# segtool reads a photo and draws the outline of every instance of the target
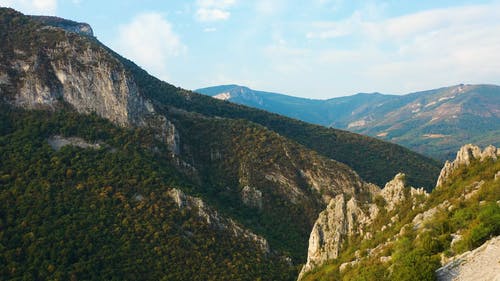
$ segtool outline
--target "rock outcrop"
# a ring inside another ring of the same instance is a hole
[[[209,206],[200,198],[187,195],[180,190],[173,188],[167,193],[174,201],[180,209],[186,208],[187,209],[196,211],[199,217],[206,223],[212,226],[229,232],[236,237],[244,239],[253,243],[264,253],[270,253],[270,248],[266,239],[244,228],[231,219],[222,216],[214,209]]]
[[[376,218],[380,213],[380,207],[373,203],[357,199],[354,194],[348,201],[345,194],[339,195],[332,199],[325,210],[321,212],[315,223],[309,239],[308,257],[307,262],[302,269],[298,279],[299,281],[305,273],[323,264],[327,261],[338,257],[343,243],[350,237],[358,236],[369,240],[373,233],[367,232],[367,228]],[[368,188],[366,190],[373,197],[378,195],[382,197],[386,203],[385,208],[387,212],[394,211],[403,201],[411,199],[413,205],[417,204],[417,196],[429,196],[422,187],[418,189],[406,186],[405,177],[404,173],[398,173],[393,180],[389,181],[382,190],[376,186],[370,185],[364,185]],[[397,215],[391,218],[389,226],[399,220]],[[385,226],[380,230],[384,230]]]
[[[54,108],[63,101],[73,106],[78,112],[88,114],[93,112],[121,126],[136,125],[144,125],[154,113],[154,109],[151,103],[139,92],[134,80],[126,72],[123,66],[103,49],[90,45],[83,47],[76,44],[69,36],[65,40],[60,42],[53,48],[48,48],[42,52],[38,52],[27,57],[19,56],[12,67],[12,73],[17,73],[22,78],[16,86],[20,90],[16,93],[14,103],[25,108]]]
[[[319,216],[314,226],[309,239],[308,256],[306,265],[302,269],[298,279],[300,280],[303,274],[331,259],[338,258],[341,246],[347,237],[355,235],[363,235],[363,228],[371,222],[370,215],[360,207],[360,203],[353,197],[348,200],[345,195],[339,195],[331,200],[327,207]]]
[[[437,270],[436,275],[438,281],[475,281],[479,280],[500,281],[500,235],[486,242],[481,246],[472,251],[469,251],[453,259],[453,260]]]
[[[380,192],[379,194],[383,197],[387,204],[386,207],[387,211],[392,211],[399,204],[410,197],[415,197],[419,195],[427,196],[429,194],[422,188],[407,187],[405,178],[407,177],[402,173],[398,173],[393,180],[389,181],[385,186]]]
[[[93,35],[89,25],[54,17],[32,16],[22,25],[18,26],[15,32],[8,30],[8,26],[0,26],[0,33],[7,36],[3,43],[0,68],[0,93],[3,99],[14,105],[28,109],[55,109],[68,104],[80,113],[87,114],[94,113],[120,126],[131,126],[148,127],[157,132],[157,138],[167,143],[173,155],[178,155],[180,151],[179,135],[173,123],[156,111],[152,101],[145,97],[138,87],[134,78],[116,56],[95,40],[87,38]],[[18,40],[8,37],[17,33],[25,32],[29,37]],[[15,15],[14,11],[3,11]],[[23,44],[27,40],[31,44]]]
[[[248,206],[256,208],[260,210],[263,206],[263,198],[262,200],[263,195],[261,191],[254,187],[246,185],[242,190],[241,193],[241,197],[244,204]]]
[[[436,187],[441,186],[452,173],[459,167],[463,165],[469,165],[473,160],[485,161],[485,159],[492,159],[496,161],[499,156],[500,158],[500,150],[495,147],[491,145],[487,147],[482,151],[478,146],[470,144],[466,144],[460,148],[454,161],[446,161],[444,166],[441,171],[439,177],[437,181]]]
[[[48,142],[51,147],[55,150],[57,151],[61,149],[62,147],[67,146],[69,145],[86,149],[90,148],[91,149],[98,149],[102,146],[98,143],[90,143],[81,138],[77,137],[64,137],[59,135],[55,135],[48,138]]]

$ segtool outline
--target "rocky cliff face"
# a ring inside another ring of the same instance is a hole
[[[69,20],[57,17],[49,16],[31,16],[32,19],[41,23],[47,25],[63,29],[67,31],[75,33],[86,36],[94,37],[93,31],[90,25],[86,23],[82,23]]]
[[[378,212],[372,209],[367,212],[360,208],[359,202],[353,197],[347,200],[345,195],[339,195],[331,200],[327,207],[319,216],[315,223],[309,239],[308,257],[306,265],[303,267],[299,276],[299,281],[302,275],[327,261],[338,257],[342,244],[348,236],[359,235],[363,235],[364,226],[370,223],[372,219],[369,214],[375,214]]]
[[[500,151],[495,147],[491,145],[487,147],[482,151],[479,146],[468,144],[461,147],[456,156],[455,160],[451,162],[450,161],[446,161],[444,166],[441,171],[441,172],[437,181],[436,187],[441,186],[452,173],[460,166],[465,165],[469,165],[472,161],[476,160],[483,161],[487,159],[491,159],[496,160],[500,155]]]
[[[20,78],[16,86],[19,90],[15,95],[14,104],[27,108],[54,108],[62,101],[69,103],[79,112],[88,114],[94,112],[100,116],[122,126],[133,125],[144,125],[149,117],[154,114],[154,110],[150,102],[141,95],[134,81],[125,71],[123,67],[117,60],[113,58],[103,49],[89,45],[80,46],[71,41],[78,40],[66,35],[64,40],[59,42],[52,48],[48,48],[35,53],[24,56],[20,55],[15,57],[10,69],[7,69],[6,73],[16,73]],[[12,76],[11,81],[15,81]]]
[[[385,186],[380,192],[379,194],[385,201],[387,205],[385,207],[389,212],[394,210],[396,207],[398,205],[408,198],[414,198],[419,195],[425,196],[429,194],[422,188],[416,188],[407,186],[404,173],[398,173],[393,180],[389,181]]]
[[[12,27],[7,24],[0,25],[0,33],[5,37],[0,58],[0,95],[12,104],[29,109],[56,109],[67,103],[80,113],[88,114],[94,113],[120,126],[145,126],[154,128],[161,140],[167,142],[173,154],[179,154],[179,137],[175,127],[169,120],[156,112],[152,102],[141,93],[134,79],[119,60],[99,43],[87,37],[93,35],[89,25],[52,17],[40,17],[36,16],[21,25]],[[20,15],[12,11],[2,11],[4,17]],[[26,34],[26,38],[18,38],[19,33]]]
[[[402,242],[408,239],[412,245],[405,254],[419,247],[419,256],[433,256],[434,262],[428,260],[426,266],[434,266],[426,273],[431,276],[439,266],[439,261],[443,267],[436,271],[437,280],[495,280],[500,271],[497,263],[498,249],[498,228],[496,220],[499,210],[499,157],[498,149],[493,146],[489,146],[482,150],[477,146],[469,144],[461,147],[454,162],[447,162],[442,171],[435,192],[427,194],[424,190],[406,186],[404,174],[398,174],[380,190],[371,191],[372,200],[353,198],[336,197],[319,216],[311,233],[309,244],[308,259],[299,276],[299,280],[303,279],[308,280],[340,278],[361,272],[365,273],[380,270],[376,280],[392,280],[401,264],[401,253],[396,253]],[[488,239],[497,236],[477,249],[461,254],[466,249],[472,249]],[[345,259],[345,263],[337,263],[336,258]],[[462,176],[457,176],[456,170],[462,171]],[[363,269],[367,265],[373,269]],[[332,262],[321,268],[328,261]],[[310,274],[305,274],[319,268]]]
[[[399,173],[389,182],[381,189],[375,186],[371,186],[370,193],[372,197],[379,196],[386,202],[384,207],[378,206],[370,201],[364,200],[355,196],[347,199],[345,195],[339,195],[330,201],[327,207],[319,216],[315,223],[309,239],[308,257],[307,262],[301,271],[298,280],[300,280],[305,273],[323,264],[327,261],[339,257],[342,245],[350,238],[355,237],[361,237],[361,239],[371,239],[373,234],[367,229],[374,221],[384,208],[385,213],[392,211],[404,201],[414,199],[419,196],[425,196],[429,195],[421,188],[417,189],[406,185],[404,174]],[[392,225],[398,219],[396,215],[390,224],[382,227],[382,231],[387,227]],[[413,205],[417,204],[416,200],[413,200]]]

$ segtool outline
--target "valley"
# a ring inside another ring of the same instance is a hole
[[[368,136],[299,120],[224,100],[233,95],[222,95],[217,99],[175,86],[157,78],[103,44],[95,37],[90,25],[53,17],[28,16],[9,8],[0,8],[0,254],[0,280],[298,280],[394,280],[433,280],[435,270],[458,255],[473,250],[499,234],[499,152],[493,145],[484,149],[471,145],[462,147],[454,161],[445,164],[396,144]],[[441,138],[444,132],[428,131],[425,137],[432,140]],[[494,105],[483,114],[496,118]],[[392,99],[384,95],[368,95],[368,99]],[[413,257],[419,260],[417,266],[412,268]],[[279,96],[293,104],[296,99]],[[365,125],[356,118],[355,126]],[[393,129],[386,136],[393,137]]]

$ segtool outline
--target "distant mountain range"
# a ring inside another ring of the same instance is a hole
[[[321,100],[294,97],[282,94],[258,91],[246,87],[235,85],[224,85],[200,89],[195,91],[219,99],[229,101],[266,110],[315,124],[347,130],[375,137],[396,143],[440,160],[451,159],[460,146],[466,143],[475,143],[483,146],[489,144],[500,145],[500,86],[492,85],[460,85],[402,95],[389,95],[377,93],[361,93],[351,96]]]

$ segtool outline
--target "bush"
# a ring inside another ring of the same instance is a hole
[[[435,270],[439,268],[440,266],[439,258],[436,256],[432,256],[428,254],[425,250],[421,249],[417,249],[405,254],[399,256],[399,259],[395,260],[393,266],[393,270],[391,276],[391,280],[406,281],[431,281],[435,280]]]

